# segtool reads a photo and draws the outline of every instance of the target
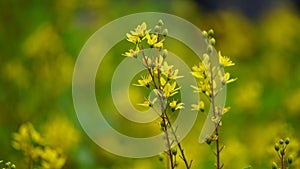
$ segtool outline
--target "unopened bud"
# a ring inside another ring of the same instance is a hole
[[[293,163],[293,156],[291,154],[288,158],[288,163],[291,164]]]
[[[214,30],[212,29],[211,28],[208,32],[208,34],[210,37],[214,37]]]
[[[279,141],[280,146],[281,145],[285,142],[281,139]]]
[[[175,157],[177,154],[177,149],[172,149],[172,153]]]
[[[158,22],[158,26],[162,26],[164,24],[162,20],[160,19]]]
[[[202,33],[204,37],[208,37],[208,35],[207,31],[203,31]]]
[[[163,36],[167,36],[168,34],[168,29],[164,29],[162,33]]]
[[[287,137],[285,141],[285,143],[287,146],[290,142],[290,139]]]
[[[278,169],[278,167],[276,163],[274,161],[272,164],[272,169]]]
[[[211,144],[212,140],[210,137],[206,139],[206,142],[209,146]]]
[[[11,164],[11,162],[6,162],[5,165],[5,167],[9,167]]]
[[[211,38],[210,40],[210,44],[213,46],[215,46],[216,42],[215,38]]]
[[[277,142],[274,146],[274,149],[277,151],[279,151],[280,148],[278,143]]]
[[[159,32],[160,28],[160,26],[156,25],[154,28],[155,33],[156,32]]]
[[[168,50],[166,49],[164,49],[162,53],[162,57],[165,59],[168,55]]]

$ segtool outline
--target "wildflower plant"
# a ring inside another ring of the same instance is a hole
[[[155,93],[145,99],[143,103],[138,104],[138,105],[151,108],[157,112],[160,116],[160,123],[161,129],[164,133],[167,146],[167,154],[170,162],[169,167],[173,169],[177,166],[176,158],[178,149],[180,153],[179,157],[183,160],[186,168],[191,168],[192,161],[188,161],[176,134],[176,129],[172,125],[172,121],[170,120],[170,116],[174,116],[176,112],[186,107],[178,98],[180,91],[180,86],[176,83],[176,79],[184,77],[179,74],[179,69],[175,69],[173,65],[169,65],[166,59],[168,52],[164,47],[164,43],[168,30],[163,28],[163,21],[159,20],[152,33],[151,31],[144,22],[136,27],[134,31],[126,34],[127,41],[133,43],[133,47],[123,54],[125,56],[135,58],[146,68],[147,72],[143,75],[141,77],[134,86],[147,88]],[[224,146],[220,146],[219,139],[219,126],[221,126],[221,117],[230,110],[230,107],[223,108],[221,105],[217,105],[216,96],[225,88],[227,84],[234,82],[236,78],[230,78],[230,73],[227,72],[223,73],[223,68],[236,65],[227,57],[222,55],[220,51],[218,53],[218,58],[219,66],[212,66],[217,64],[212,63],[214,52],[215,52],[213,48],[216,42],[213,29],[208,31],[209,32],[203,31],[204,38],[207,44],[207,48],[203,55],[203,60],[199,64],[192,67],[192,74],[197,80],[197,86],[191,86],[195,91],[197,93],[201,93],[205,95],[211,103],[213,115],[210,117],[215,129],[214,133],[205,137],[205,141],[209,144],[214,141],[216,144],[216,158],[217,156],[216,168],[219,169],[223,167],[220,161],[220,154]],[[203,99],[196,104],[191,105],[191,109],[194,110],[204,112],[206,108]],[[149,48],[155,51],[151,53],[146,53],[145,49]]]
[[[148,97],[146,97],[144,102],[137,105],[152,108],[160,116],[160,128],[164,133],[167,149],[166,153],[169,160],[168,167],[174,169],[178,164],[176,158],[178,155],[184,161],[185,167],[189,169],[191,167],[192,161],[188,161],[176,134],[176,128],[172,127],[172,122],[169,116],[175,116],[177,111],[184,108],[184,104],[178,98],[180,87],[177,83],[176,79],[184,77],[179,75],[179,70],[174,68],[174,65],[171,65],[165,60],[168,55],[168,50],[164,48],[165,39],[168,33],[168,30],[163,28],[164,23],[160,19],[152,32],[151,29],[147,29],[146,23],[144,22],[136,27],[134,31],[126,34],[127,40],[128,41],[133,44],[133,47],[123,54],[125,56],[135,58],[144,66],[147,71],[134,85],[134,86],[147,88],[154,93]],[[150,49],[150,52],[149,52],[144,49]],[[178,148],[179,154],[177,151]]]
[[[17,133],[13,133],[13,137],[12,146],[17,150],[22,151],[24,155],[27,162],[28,169],[33,169],[33,168],[37,169],[41,168],[46,169],[60,169],[64,166],[66,159],[61,150],[54,148],[49,145],[45,144],[45,142],[44,137],[41,136],[39,132],[37,132],[31,123],[26,123],[22,125],[21,125],[18,132]]]
[[[211,120],[215,126],[215,129],[213,134],[209,136],[208,134],[205,139],[206,143],[210,145],[214,141],[216,145],[216,150],[214,153],[216,156],[216,161],[215,168],[220,169],[225,165],[221,163],[220,154],[224,147],[220,145],[219,127],[222,125],[221,117],[230,110],[230,107],[226,107],[224,108],[218,105],[216,105],[216,101],[217,97],[220,93],[225,88],[227,84],[231,83],[237,80],[237,78],[230,78],[230,73],[228,72],[223,73],[222,70],[226,67],[234,66],[235,64],[231,61],[229,57],[222,55],[220,51],[218,52],[219,66],[217,67],[212,64],[214,50],[213,49],[216,43],[214,36],[214,32],[211,28],[209,31],[203,31],[203,35],[206,40],[207,44],[207,49],[203,56],[203,61],[198,64],[192,67],[192,74],[197,80],[197,86],[190,86],[194,88],[196,93],[200,93],[207,97],[210,103],[213,114],[211,117]],[[199,100],[198,104],[192,104],[192,110],[203,112],[207,109],[203,100]]]
[[[275,142],[274,148],[277,154],[280,161],[279,166],[281,167],[278,167],[278,164],[275,162],[272,163],[272,169],[289,169],[293,162],[293,156],[291,155],[290,154],[287,158],[287,147],[290,143],[290,139],[287,137],[285,140],[281,139],[276,143]]]

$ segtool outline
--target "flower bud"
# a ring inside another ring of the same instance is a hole
[[[274,161],[272,164],[272,169],[278,169],[278,167],[276,163]]]
[[[164,24],[162,20],[160,19],[158,22],[158,26],[162,26]]]
[[[9,167],[11,164],[11,162],[6,162],[5,165],[5,167]]]
[[[278,143],[277,142],[274,146],[274,149],[277,151],[279,151],[280,148]]]
[[[215,38],[211,38],[210,40],[210,44],[213,46],[215,46],[216,42]]]
[[[168,55],[168,50],[166,49],[164,49],[162,53],[162,57],[165,59]]]
[[[210,37],[214,37],[214,30],[212,29],[211,28],[208,32],[208,34]]]
[[[16,168],[15,164],[12,164],[11,167],[11,169],[15,169]]]
[[[159,32],[160,28],[160,26],[156,25],[154,28],[155,33],[156,32]]]
[[[290,155],[287,160],[289,164],[292,164],[293,162],[293,157],[294,156]]]
[[[285,143],[287,146],[290,142],[290,139],[287,137],[285,141]]]
[[[164,29],[162,33],[163,36],[167,36],[168,34],[168,29]]]
[[[175,157],[177,154],[177,149],[172,149],[172,153]]]
[[[158,159],[159,159],[160,162],[164,161],[163,160],[163,156],[161,154]]]
[[[285,142],[281,139],[279,141],[280,146],[281,145]]]
[[[211,144],[212,140],[210,137],[206,139],[206,142],[209,146]]]
[[[207,31],[203,31],[202,33],[204,37],[208,37],[208,35]]]

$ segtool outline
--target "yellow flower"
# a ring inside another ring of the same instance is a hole
[[[176,84],[178,83],[174,82],[173,82],[171,85],[169,81],[168,84],[167,82],[163,89],[163,93],[166,98],[167,98],[174,95],[178,93],[178,90],[181,88],[176,88]]]
[[[226,84],[224,83],[228,84],[233,82],[237,80],[237,78],[230,79],[230,73],[226,72],[223,78],[221,79],[223,84]]]
[[[192,72],[191,72],[193,76],[197,78],[198,79],[204,79],[208,77],[208,74],[206,68],[204,64],[200,62],[198,65],[194,65],[192,68]]]
[[[184,107],[184,103],[178,103],[177,101],[173,100],[173,101],[169,103],[169,105],[171,108],[173,112],[177,110],[185,108]]]
[[[199,103],[197,104],[192,104],[191,107],[192,107],[191,110],[194,110],[204,112],[205,108],[204,110],[205,106],[203,101],[199,101]]]
[[[229,57],[225,56],[223,56],[221,55],[221,51],[218,52],[219,58],[219,60],[220,64],[224,66],[225,67],[233,66],[236,64],[232,62]]]
[[[161,76],[160,81],[161,85],[164,86],[165,85],[167,81],[162,77]]]
[[[228,112],[230,111],[231,107],[225,107],[224,109],[223,107],[222,115],[223,115]]]
[[[146,30],[147,28],[147,26],[145,22],[141,23],[143,24],[137,26],[135,29],[135,31],[130,31],[130,32],[133,36],[137,36],[142,37],[144,36],[145,32],[149,32],[151,30]]]
[[[47,148],[46,146],[42,155],[41,154],[42,159],[43,159],[41,164],[44,169],[61,169],[65,163],[66,161],[66,159],[62,154],[55,150],[47,146]]]
[[[202,81],[198,81],[198,86],[195,86],[191,85],[191,87],[195,89],[194,92],[199,92],[203,93],[209,97],[211,97],[211,92],[212,94],[211,90],[210,81],[209,79],[205,79]]]
[[[138,80],[138,84],[132,84],[135,86],[148,87],[149,89],[150,85],[151,81],[152,83],[152,78],[149,74],[148,76],[141,76],[141,78],[143,78]]]
[[[135,44],[140,43],[142,39],[138,36],[134,36],[128,33],[126,34],[127,38],[127,41],[131,42]]]
[[[163,69],[161,70],[168,72],[173,68],[173,65],[167,65],[169,64],[165,61],[163,65]]]
[[[179,70],[177,69],[173,70],[172,67],[173,69],[173,65],[168,65],[167,61],[166,63],[165,61],[164,64],[162,68],[163,72],[164,75],[170,80],[179,79],[177,78],[181,78],[184,76],[178,76]]]
[[[30,154],[30,149],[32,149],[33,145],[31,144],[38,144],[38,145],[42,144],[42,138],[38,132],[36,131],[31,123],[25,123],[20,126],[19,131],[18,133],[13,133],[13,138],[12,145],[15,149],[24,151],[27,155],[27,153]]]
[[[145,37],[144,37],[146,33],[147,33],[151,30],[146,30],[147,26],[145,22],[144,22],[140,25],[138,25],[135,29],[135,31],[130,31],[130,35],[129,33],[126,34],[127,38],[128,41],[133,43],[136,44],[140,43]]]
[[[157,58],[156,56],[155,62],[155,66],[158,68],[160,68],[162,65],[164,59],[163,58],[160,54]]]
[[[151,34],[151,35],[148,33],[146,33],[146,36],[145,36],[147,40],[147,43],[151,46],[149,47],[159,48],[163,47],[163,41],[165,40],[162,40],[158,41],[158,35],[154,34]]]
[[[128,57],[132,57],[137,58],[139,50],[138,45],[135,50],[131,49],[130,48],[128,52],[124,52],[126,53],[121,55]]]
[[[153,107],[153,106],[157,100],[157,98],[155,98],[152,100],[150,100],[149,96],[148,99],[147,97],[143,103],[141,103],[137,104],[144,107]]]

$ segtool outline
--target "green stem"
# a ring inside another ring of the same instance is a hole
[[[220,169],[221,168],[220,163],[220,150],[219,137],[219,133],[218,128],[217,126],[215,130],[216,140],[216,148],[217,152],[216,150],[217,162],[217,169]]]
[[[211,102],[213,111],[213,115],[214,117],[217,121],[215,123],[215,127],[216,145],[216,157],[217,162],[216,167],[217,169],[221,169],[220,151],[219,134],[218,128],[219,124],[219,120],[217,116],[218,116],[216,110],[215,99],[215,95],[214,86],[213,84],[214,80],[212,58],[210,58],[210,64],[209,68],[210,74],[210,80],[211,96]],[[210,57],[212,56],[210,55],[209,55]]]
[[[167,115],[166,113],[166,118],[169,125],[171,129],[171,131],[175,139],[176,144],[177,144],[181,154],[181,157],[184,162],[187,169],[190,169],[191,167],[192,162],[191,160],[189,164],[187,160],[187,159],[184,153],[184,151],[179,141],[175,131],[172,125],[168,116]]]

